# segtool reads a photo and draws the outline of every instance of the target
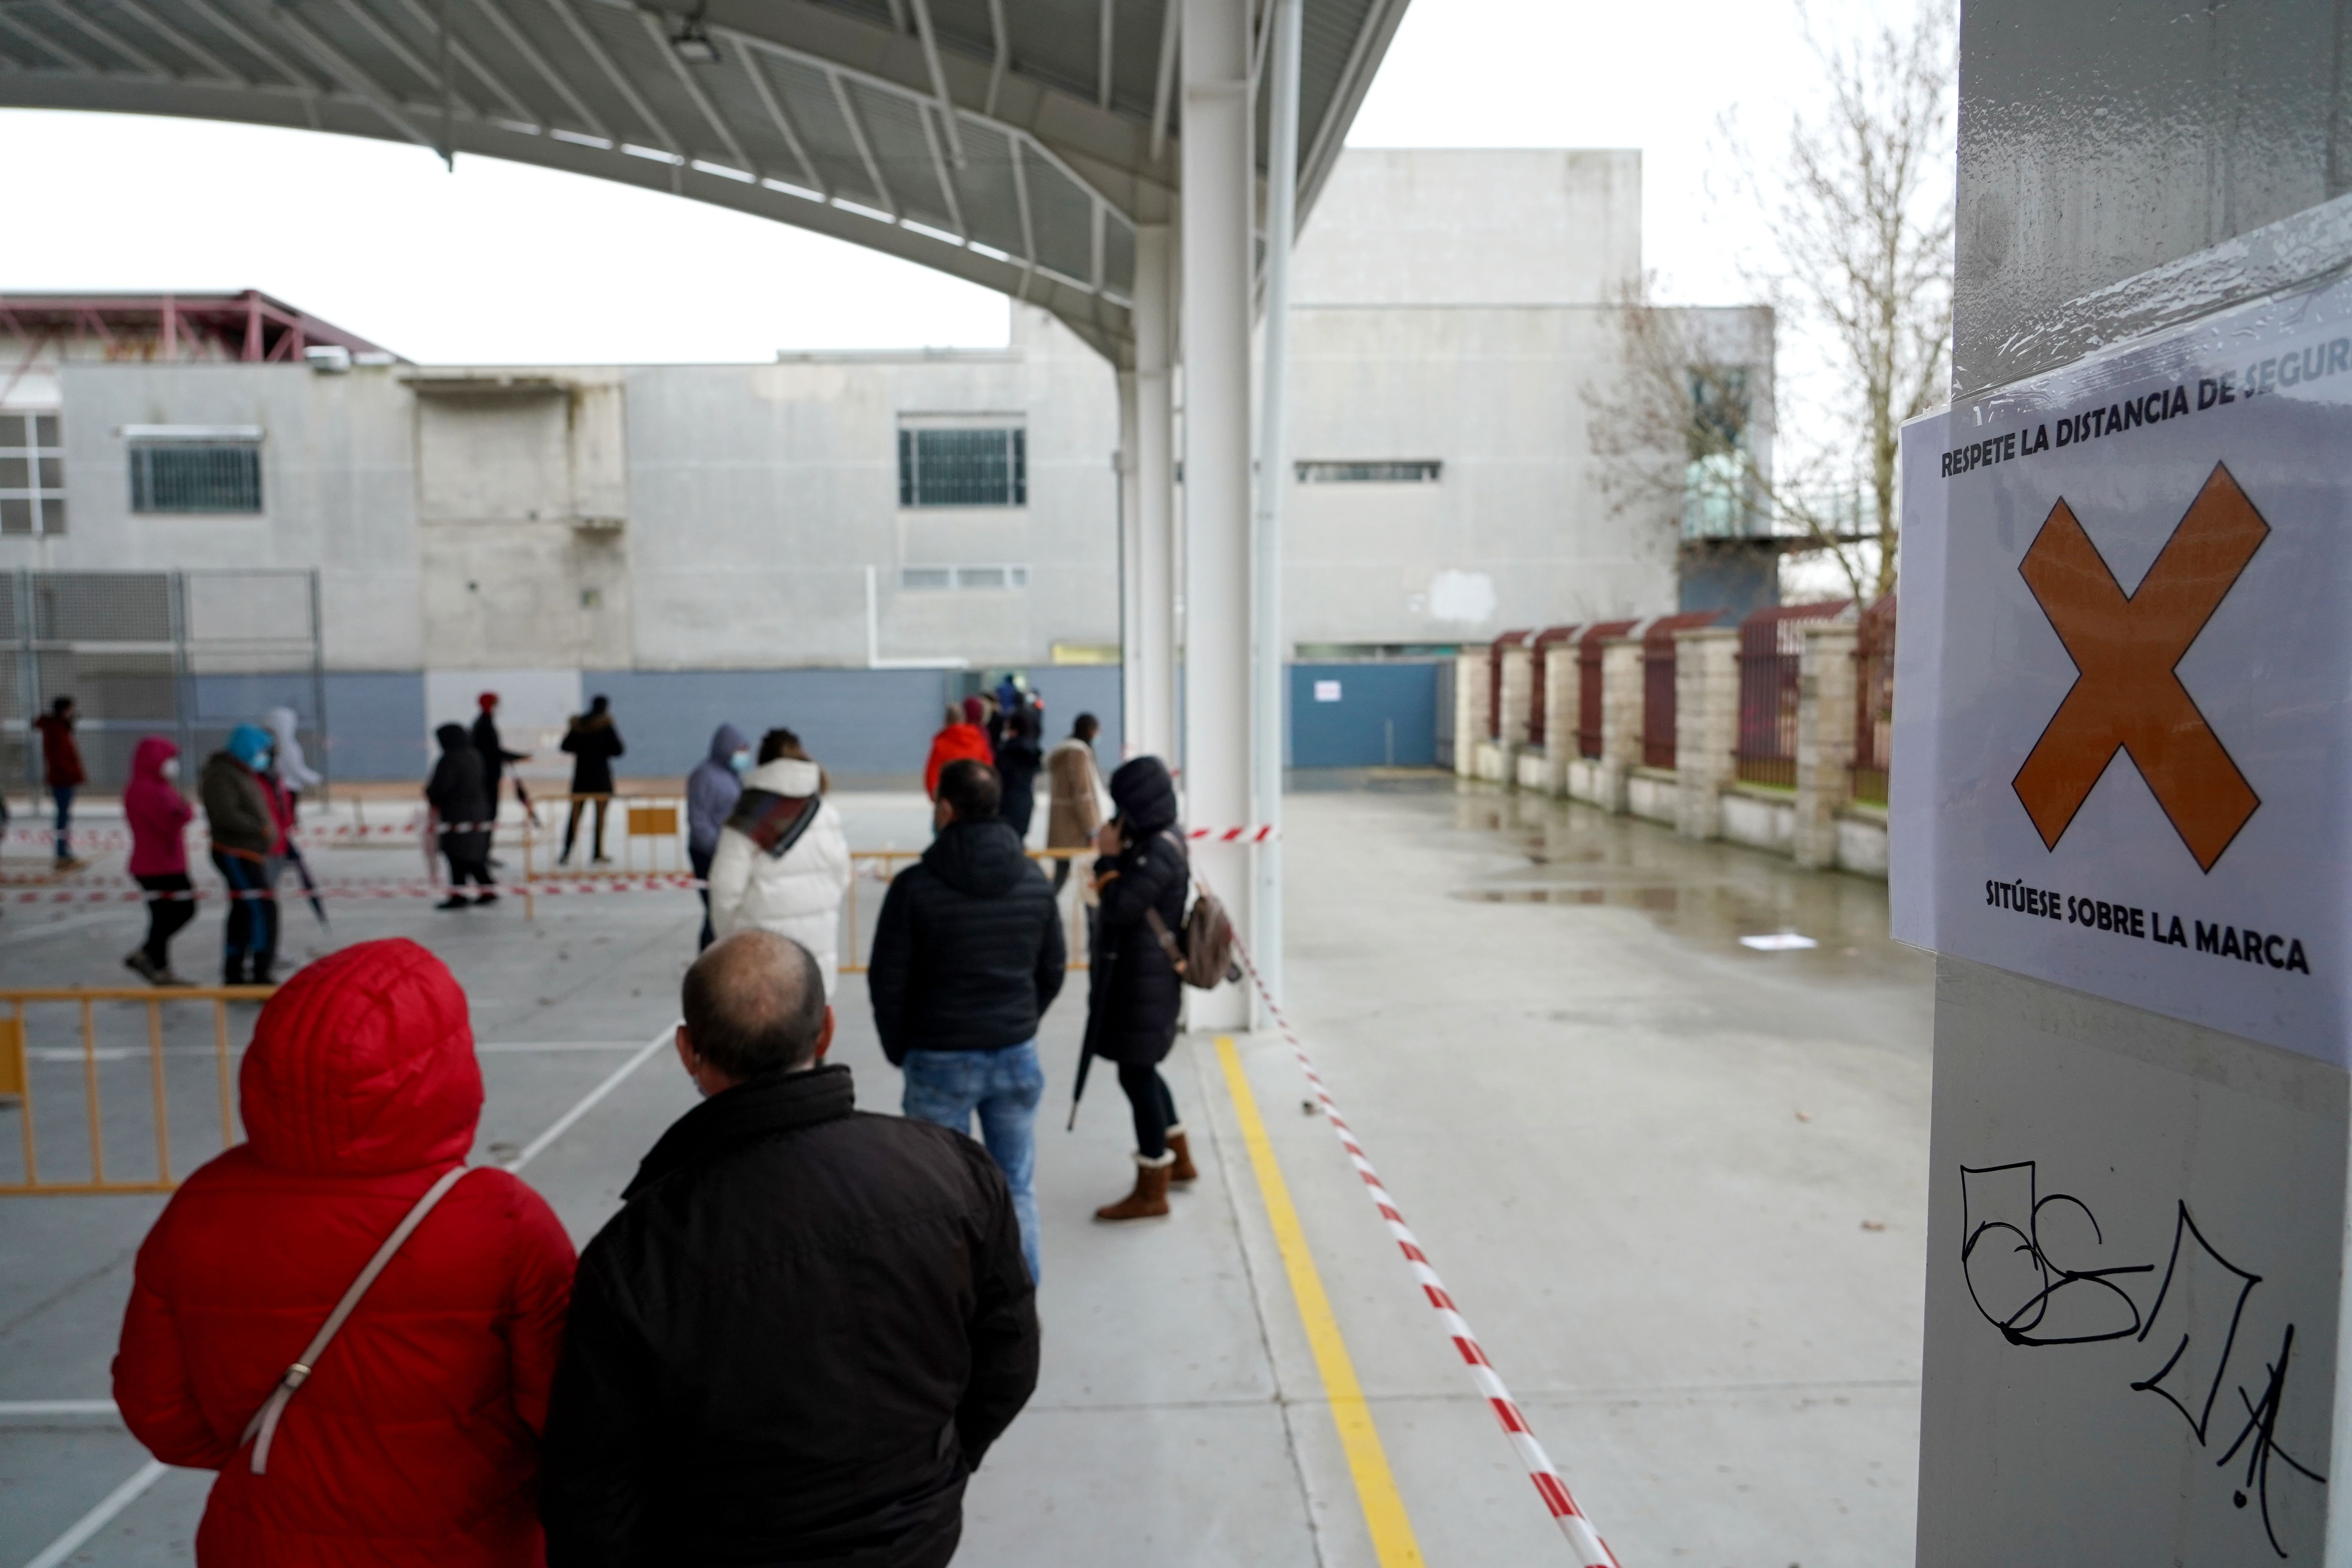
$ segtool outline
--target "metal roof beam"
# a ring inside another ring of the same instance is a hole
[[[317,84],[246,26],[226,15],[210,0],[181,0],[190,10],[267,64],[300,92],[309,94],[317,91]]]
[[[970,230],[964,220],[947,161],[943,158],[939,137],[933,128],[933,114],[927,109],[919,107],[919,112],[943,202],[958,238],[968,242],[971,237]],[[952,110],[940,111],[942,118],[952,119]]]
[[[167,22],[142,0],[115,0],[119,5],[169,45],[200,62],[222,80],[241,86],[248,84],[244,77],[217,55]]]
[[[988,12],[991,23],[992,57],[983,110],[984,116],[995,116],[998,95],[1005,74],[1012,63],[1010,34],[1003,0],[988,0]]]
[[[956,120],[956,105],[948,89],[928,0],[911,0],[914,16],[919,29],[929,74],[945,125],[950,152],[956,167],[962,168],[967,163]]]
[[[1181,0],[1166,0],[1155,79],[1154,100],[1150,121],[1149,148],[1150,160],[1157,164],[1165,155],[1180,35]]]
[[[0,8],[0,26],[53,57],[65,62],[69,69],[85,76],[95,76],[102,74],[95,64],[43,34],[19,22],[5,8]]]
[[[341,0],[341,6],[383,49],[424,83],[449,92],[442,72],[424,60],[360,0]],[[474,104],[450,91],[458,108],[470,115],[478,112]]]
[[[278,26],[320,65],[342,82],[403,137],[437,154],[442,151],[436,140],[424,134],[405,115],[394,95],[320,35],[296,11],[289,7],[277,7],[273,13]]]
[[[585,102],[564,77],[505,13],[499,0],[474,0],[477,6],[508,42],[532,68],[593,133],[617,146],[620,141]]]
[[[782,103],[756,51],[730,37],[742,52],[742,64],[773,124],[805,174],[808,188],[829,202],[833,193],[814,163],[793,122]]]
[[[447,29],[446,43],[451,58],[471,73],[500,100],[516,122],[545,128],[543,116],[519,98],[502,79],[490,69],[451,27]],[[415,21],[439,33],[444,29],[442,20],[427,13],[420,0],[399,0]],[[451,0],[441,0],[446,10]]]
[[[1111,109],[1112,87],[1115,0],[1099,0],[1097,28],[1097,108],[1107,111]]]
[[[170,79],[177,79],[179,73],[169,70],[152,58],[132,46],[62,0],[45,0],[47,8],[100,44],[129,58],[142,69],[153,75]]]
[[[827,71],[826,76],[837,105],[866,169],[877,197],[894,223],[902,216],[882,174],[863,124],[848,95],[846,85],[840,71]]]
[[[573,37],[629,107],[663,143],[665,150],[683,160],[684,148],[588,27],[569,0],[544,0],[566,24]],[[495,5],[499,0],[482,0],[486,5]]]

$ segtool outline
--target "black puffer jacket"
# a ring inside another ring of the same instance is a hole
[[[954,1554],[965,1479],[1029,1398],[1038,1373],[1039,1327],[1007,1187],[992,1159],[971,1140],[924,1122],[856,1112],[848,1068],[763,1075],[700,1103],[664,1133],[623,1195],[625,1205],[583,1253],[541,1450],[541,1497],[550,1568],[670,1568],[670,1564],[856,1564],[857,1568],[940,1568]]]
[[[625,744],[607,710],[593,706],[588,713],[572,718],[560,750],[575,757],[571,791],[576,795],[608,795],[614,792],[612,761],[625,753]]]
[[[877,1032],[889,1061],[902,1064],[908,1050],[994,1050],[1031,1040],[1066,978],[1066,949],[1052,885],[1006,823],[992,820],[949,823],[919,862],[893,879],[880,913],[869,960],[868,984]]]
[[[478,824],[490,820],[492,806],[484,777],[485,763],[467,730],[453,723],[440,726],[436,735],[444,751],[424,792],[444,826],[439,844],[444,852],[458,861],[478,860],[488,854],[491,844],[490,831],[449,832],[446,826],[452,824]]]
[[[1146,909],[1155,910],[1171,936],[1181,935],[1189,877],[1189,858],[1177,826],[1173,781],[1158,757],[1131,759],[1113,774],[1109,786],[1124,843],[1119,855],[1096,862],[1097,877],[1116,871],[1101,887],[1095,950],[1092,956],[1086,1050],[1118,1064],[1157,1064],[1173,1046],[1181,998],[1181,982],[1145,918]]]

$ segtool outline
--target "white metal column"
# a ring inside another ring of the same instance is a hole
[[[1184,799],[1190,825],[1214,830],[1246,824],[1251,805],[1250,561],[1250,337],[1252,254],[1247,0],[1185,0],[1181,25],[1182,123],[1181,331],[1185,371],[1183,712]],[[1255,947],[1249,855],[1244,847],[1206,842],[1195,846],[1195,867],[1226,902],[1240,931]],[[1189,1021],[1194,1029],[1244,1026],[1251,1010],[1244,988],[1227,986],[1194,995]]]
[[[1129,624],[1129,657],[1135,664],[1136,707],[1126,716],[1129,754],[1156,754],[1174,764],[1177,729],[1172,362],[1173,236],[1167,225],[1144,225],[1137,229],[1135,285],[1131,310],[1136,337],[1136,397],[1134,550],[1128,565],[1135,584],[1135,616]]]
[[[1253,822],[1277,830],[1255,849],[1255,952],[1267,988],[1278,998],[1283,993],[1283,848],[1278,835],[1283,820],[1286,654],[1283,611],[1283,514],[1289,479],[1285,421],[1288,328],[1288,271],[1294,241],[1299,100],[1301,0],[1274,0],[1268,86],[1270,92],[1257,489],[1253,550]]]
[[[1117,373],[1119,441],[1117,457],[1118,543],[1120,651],[1120,706],[1121,757],[1136,753],[1141,703],[1139,530],[1137,440],[1138,437],[1137,377],[1131,367]]]

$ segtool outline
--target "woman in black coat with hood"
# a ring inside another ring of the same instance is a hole
[[[482,757],[467,728],[452,723],[438,727],[435,735],[444,751],[424,792],[443,827],[438,843],[450,868],[451,895],[437,907],[447,910],[496,901],[487,864],[492,837],[486,825],[491,821],[493,807],[488,794]],[[484,890],[469,900],[463,890],[469,880]],[[466,831],[450,831],[452,824],[463,826]]]
[[[1119,1083],[1132,1108],[1137,1140],[1135,1187],[1126,1198],[1097,1210],[1097,1219],[1117,1221],[1167,1215],[1170,1183],[1189,1183],[1197,1176],[1170,1090],[1158,1068],[1175,1042],[1182,984],[1145,913],[1152,910],[1171,937],[1182,929],[1190,860],[1179,826],[1173,781],[1160,759],[1143,755],[1121,765],[1108,783],[1117,815],[1100,832],[1094,877],[1099,899],[1095,950],[1092,955],[1086,1052],[1117,1065]]]

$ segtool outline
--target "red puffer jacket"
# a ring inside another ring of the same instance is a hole
[[[575,1251],[547,1204],[515,1177],[489,1169],[466,1174],[391,1261],[287,1405],[264,1474],[254,1476],[240,1434],[374,1251],[436,1178],[467,1156],[484,1096],[463,994],[442,963],[417,944],[397,939],[357,944],[304,967],[265,1007],[240,1075],[247,1141],[205,1165],[176,1193],[142,1247],[114,1374],[114,1393],[131,1431],[168,1464],[219,1469],[194,1545],[205,1568],[509,1567],[544,1560],[535,1506],[537,1447],[562,1333]]]

